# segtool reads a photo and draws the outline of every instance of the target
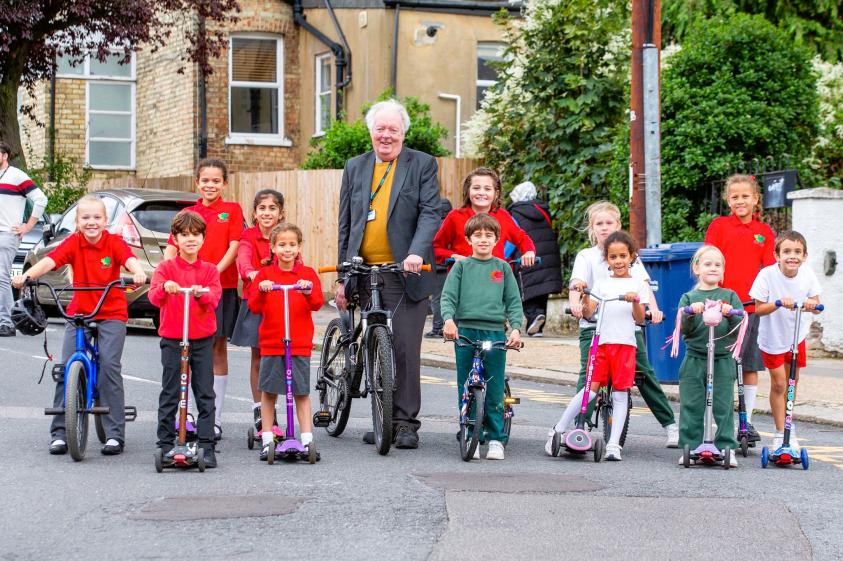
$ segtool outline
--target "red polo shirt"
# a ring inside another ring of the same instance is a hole
[[[433,243],[436,263],[442,264],[453,254],[468,256],[472,255],[472,250],[465,237],[465,224],[475,213],[469,205],[451,211],[446,217],[434,238]],[[535,249],[533,241],[515,222],[507,211],[501,207],[488,213],[499,222],[501,230],[500,238],[494,248],[492,255],[505,260],[504,253],[505,245],[507,241],[515,245],[522,254]]]
[[[262,268],[254,280],[254,289],[248,302],[250,310],[254,313],[263,315],[259,330],[259,344],[261,356],[284,355],[284,299],[282,291],[260,292],[256,286],[263,280],[271,280],[276,284],[294,284],[301,279],[313,282],[312,292],[307,296],[297,291],[289,291],[289,314],[291,346],[291,356],[310,356],[312,352],[314,328],[311,314],[323,306],[323,298],[321,286],[318,276],[312,268],[296,263],[292,271],[283,271],[276,265],[270,265]]]
[[[131,250],[122,238],[104,231],[99,241],[94,244],[90,243],[81,232],[77,232],[71,235],[48,255],[56,264],[56,269],[68,264],[72,269],[73,287],[103,286],[121,277],[121,266],[125,265],[126,261],[134,256]],[[126,298],[122,290],[115,287],[110,290],[95,320],[114,320],[127,321],[128,315]],[[102,293],[98,291],[75,292],[67,310],[69,314],[81,313],[86,314],[94,310]]]
[[[263,267],[270,263],[272,255],[270,249],[269,238],[264,238],[258,226],[254,226],[243,231],[238,250],[238,254],[236,262],[240,277],[243,282],[242,294],[243,300],[248,300],[251,294],[252,286],[252,282],[248,276],[251,272],[258,271]]]
[[[183,334],[184,293],[170,294],[165,291],[163,285],[171,280],[184,288],[199,285],[210,289],[209,293],[202,294],[197,298],[187,294],[190,301],[189,308],[188,339],[204,338],[214,335],[217,329],[216,320],[216,309],[221,296],[220,276],[215,265],[198,259],[193,263],[189,263],[179,256],[163,261],[156,268],[148,295],[150,302],[161,309],[159,335],[164,338],[181,339]]]
[[[716,218],[710,225],[705,236],[705,243],[719,248],[725,257],[724,281],[720,285],[736,292],[742,302],[750,300],[749,291],[756,277],[761,269],[776,262],[774,254],[775,234],[769,225],[761,222],[754,217],[749,223],[743,224],[738,217],[733,215]],[[748,307],[749,311],[754,311],[754,307]]]
[[[216,265],[222,260],[232,241],[240,241],[244,222],[242,209],[238,203],[225,201],[219,198],[207,207],[200,198],[195,205],[183,209],[198,213],[206,221],[206,231],[204,243],[199,252],[199,259]],[[222,288],[236,288],[238,283],[237,267],[233,264],[220,273],[220,280]],[[168,241],[168,245],[176,245],[172,235]]]

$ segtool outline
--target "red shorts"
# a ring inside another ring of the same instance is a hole
[[[789,351],[778,354],[770,354],[762,351],[762,357],[764,365],[767,369],[772,369],[780,367],[786,363],[791,364],[791,352]],[[803,340],[798,346],[797,367],[802,368],[806,367],[807,362],[805,341]]]
[[[602,386],[607,385],[611,378],[613,390],[625,390],[631,388],[634,382],[636,346],[623,344],[604,344],[599,346],[596,354],[592,382],[599,382]]]

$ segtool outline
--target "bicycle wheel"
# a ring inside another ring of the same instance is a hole
[[[464,417],[461,411],[460,420],[459,438],[461,458],[465,461],[470,461],[479,445],[485,413],[485,389],[481,388],[470,388],[470,392],[468,401],[466,405],[466,414]]]
[[[94,415],[96,435],[100,443],[105,444],[106,440],[106,434],[102,424],[101,415]],[[94,404],[98,408],[101,404],[99,399],[95,399]]]
[[[368,341],[369,347],[369,359],[366,366],[371,395],[373,426],[376,447],[379,454],[386,455],[389,451],[392,441],[392,424],[394,377],[394,359],[391,338],[389,332],[385,326],[375,326],[372,330]]]
[[[323,340],[317,384],[319,391],[319,403],[320,411],[327,411],[330,415],[330,422],[326,428],[326,432],[331,436],[336,437],[340,436],[346,427],[350,412],[350,394],[348,387],[346,361],[348,349],[347,345],[340,345],[340,341],[343,335],[343,321],[337,317],[328,324]]]
[[[605,442],[609,442],[613,420],[613,405],[610,393],[606,400],[605,405],[601,408],[600,419],[603,425],[603,433]],[[627,436],[630,418],[630,412],[632,405],[632,401],[631,390],[627,390],[628,407],[619,443],[623,448]]]
[[[86,447],[88,431],[88,415],[86,411],[86,389],[87,385],[86,374],[82,362],[76,361],[71,364],[65,380],[65,420],[68,449],[72,458],[76,461],[80,461],[84,458]]]
[[[512,406],[505,402],[504,411],[504,424],[503,429],[508,438],[510,436],[512,420]],[[511,392],[509,382],[507,379],[505,382],[505,395],[504,393],[505,400],[511,397]]]

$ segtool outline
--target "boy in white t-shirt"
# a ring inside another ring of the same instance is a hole
[[[634,384],[636,349],[636,323],[643,323],[645,314],[644,306],[649,302],[649,287],[645,282],[630,275],[630,267],[637,257],[637,249],[631,236],[623,231],[616,231],[608,236],[604,244],[604,256],[613,275],[598,281],[590,292],[605,301],[598,349],[594,360],[593,377],[589,388],[584,388],[574,396],[553,431],[561,433],[567,430],[580,410],[584,392],[589,391],[589,402],[595,399],[597,390],[612,381],[613,416],[617,419],[625,419],[629,404],[627,391]],[[625,423],[613,423],[606,449],[606,460],[621,461],[620,437]],[[593,317],[597,308],[597,301],[587,296],[583,299],[583,317]]]
[[[775,256],[778,262],[761,270],[750,289],[750,296],[756,300],[756,313],[760,318],[758,341],[764,364],[768,369],[771,378],[770,405],[776,428],[773,449],[781,448],[783,437],[787,386],[796,316],[792,311],[798,306],[803,306],[805,311],[817,313],[821,289],[818,279],[812,270],[802,266],[807,257],[807,244],[803,235],[795,231],[786,231],[778,236],[775,243]],[[805,342],[811,323],[811,316],[803,315],[798,330],[798,344],[796,380],[798,385],[799,369],[806,366]],[[795,437],[795,426],[791,426],[790,446],[799,449],[799,444]],[[781,307],[776,306],[776,300],[781,301]]]

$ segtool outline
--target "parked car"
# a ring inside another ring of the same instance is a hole
[[[195,203],[197,197],[195,193],[145,189],[114,189],[91,193],[103,200],[107,211],[109,232],[122,236],[142,265],[147,275],[151,278],[155,268],[162,259],[169,235],[172,218],[182,209]],[[40,239],[26,256],[22,268],[24,272],[54,249],[76,230],[76,203],[60,215],[51,215]],[[126,292],[129,316],[133,318],[150,318],[158,325],[158,308],[152,306],[147,297],[148,284]],[[71,271],[68,266],[64,266],[41,277],[56,287],[63,305],[67,305],[72,297],[72,291],[59,292],[59,288],[72,284]],[[38,291],[38,297],[48,314],[56,316],[55,303],[48,290],[42,287]],[[124,275],[130,275],[124,268]]]
[[[26,257],[29,251],[35,247],[43,239],[43,233],[48,224],[46,216],[42,216],[33,228],[26,235],[22,236],[21,241],[12,264],[11,275],[13,277],[19,275],[23,270]],[[18,298],[18,290],[13,287],[12,290],[14,300]]]

